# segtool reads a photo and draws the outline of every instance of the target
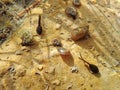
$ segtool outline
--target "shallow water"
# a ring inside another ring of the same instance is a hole
[[[101,0],[104,2],[88,3],[88,0],[81,1],[82,5],[77,8],[78,15],[76,21],[66,15],[65,12],[66,7],[73,6],[70,0],[66,2],[62,0],[46,0],[35,7],[31,9],[31,12],[25,12],[24,18],[14,19],[17,21],[15,25],[15,29],[9,38],[1,45],[0,52],[0,76],[1,81],[0,88],[2,90],[57,90],[87,90],[85,89],[92,90],[119,90],[120,88],[119,84],[120,82],[119,77],[120,79],[120,55],[119,57],[120,49],[120,33],[119,29],[120,27],[118,19],[119,6],[120,4],[117,0],[110,2],[110,9],[107,5],[105,0]],[[73,30],[82,26],[83,25],[89,25],[89,35],[84,38],[74,42],[71,38],[71,34]],[[64,48],[70,51],[69,56],[64,56],[60,55],[58,51],[58,47],[51,46],[52,42],[56,38],[60,40]],[[27,31],[31,32],[29,34],[33,36],[34,42],[35,44],[32,46],[21,46],[22,41],[21,36]],[[88,62],[96,65],[99,69],[100,73],[96,75],[91,73],[89,69],[82,60],[79,59],[79,53],[81,53],[83,58]],[[42,35],[37,35],[36,29],[38,22],[38,15],[40,14],[42,15],[41,22],[42,28],[43,26],[43,31]],[[18,12],[24,10],[20,2],[15,2],[20,8]],[[74,69],[76,72],[70,71]],[[3,23],[0,24],[3,25]],[[15,7],[10,7],[13,8]],[[13,12],[14,14],[14,9]]]

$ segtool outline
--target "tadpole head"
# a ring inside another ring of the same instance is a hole
[[[42,31],[42,27],[40,26],[38,26],[36,30],[37,34],[41,35],[43,30]]]
[[[97,66],[93,64],[89,64],[89,67],[92,73],[96,74],[99,73],[99,70]]]

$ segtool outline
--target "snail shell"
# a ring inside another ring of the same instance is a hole
[[[77,10],[73,7],[67,7],[65,11],[66,14],[74,19],[76,19],[77,15]]]
[[[74,6],[78,7],[82,5],[81,4],[80,0],[73,0],[73,2],[72,2]]]
[[[76,41],[84,37],[85,37],[85,36],[88,32],[89,26],[84,26],[84,27],[76,29],[72,31],[71,32],[71,38],[75,41]]]
[[[60,54],[61,55],[65,56],[70,55],[70,51],[62,47],[61,47],[57,49],[59,50],[58,51]]]

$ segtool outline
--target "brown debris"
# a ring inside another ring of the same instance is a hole
[[[23,17],[25,13],[29,11],[31,9],[38,5],[39,5],[40,1],[41,0],[35,0],[35,2],[31,5],[29,7],[25,8],[26,9],[22,11],[17,14],[19,17],[19,18]]]

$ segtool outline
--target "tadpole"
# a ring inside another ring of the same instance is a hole
[[[90,71],[94,74],[100,73],[99,72],[99,70],[97,66],[93,64],[91,64],[84,59],[83,58],[81,54],[80,53],[80,57],[79,58],[84,61],[84,62],[88,64],[89,68]]]
[[[38,25],[36,30],[37,34],[41,35],[42,31],[41,20],[41,15],[39,15]]]

